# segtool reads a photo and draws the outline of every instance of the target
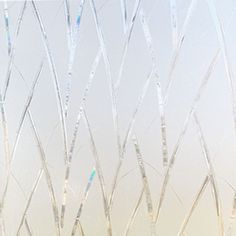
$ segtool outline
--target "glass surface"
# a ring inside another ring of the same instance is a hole
[[[236,159],[236,101],[235,86],[236,46],[235,15],[236,1],[204,0],[72,0],[36,1],[0,1],[0,202],[0,235],[27,235],[50,236],[54,235],[117,236],[173,236],[177,235],[196,236],[236,235],[236,177],[235,173]]]

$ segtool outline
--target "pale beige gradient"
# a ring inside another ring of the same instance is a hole
[[[10,81],[5,103],[9,136],[10,150],[12,150],[23,109],[42,58],[44,58],[44,65],[30,107],[46,156],[46,160],[55,191],[59,214],[62,201],[64,177],[65,173],[64,150],[53,79],[38,23],[30,1],[28,1],[20,32],[16,42]],[[168,151],[169,157],[173,151],[187,115],[210,64],[218,49],[222,46],[207,1],[198,1],[191,15],[186,30],[182,31],[191,0],[176,0],[177,24],[177,37],[185,35],[172,76],[173,80],[165,110]],[[170,1],[164,0],[142,0],[139,8],[131,36],[117,97],[118,124],[120,136],[123,141],[130,121],[147,78],[152,68],[152,59],[144,35],[140,18],[141,9],[145,14],[151,35],[163,94],[168,84],[168,77],[175,48],[171,24]],[[134,133],[137,137],[143,159],[155,212],[158,203],[165,172],[162,162],[160,119],[156,79],[153,75],[137,115],[120,172],[111,215],[113,236],[122,236],[142,189],[143,184],[132,139]],[[205,89],[202,94],[196,110],[214,169],[221,204],[225,235],[229,235],[230,219],[236,182],[236,143],[230,87],[225,68],[223,48],[222,47]],[[159,218],[155,226],[157,236],[174,236],[178,233],[186,215],[189,211],[196,195],[209,171],[201,147],[194,119],[191,119],[171,172]],[[112,115],[112,106],[107,75],[103,58],[101,57],[86,103],[85,109],[90,124],[105,180],[107,193],[111,193],[113,180],[119,157]],[[5,222],[6,236],[15,235],[28,197],[41,165],[39,152],[28,116],[26,116],[12,166],[12,174],[7,193],[3,215]],[[91,1],[85,1],[80,27],[79,37],[75,39],[78,44],[73,67],[70,105],[66,120],[68,143],[70,147],[76,119],[92,65],[100,45],[90,4]],[[95,164],[88,131],[83,120],[81,120],[72,163],[64,225],[60,235],[71,235],[72,227],[90,174]],[[64,104],[68,77],[67,72],[69,57],[67,37],[67,28],[63,0],[55,1],[35,1],[41,16],[55,64]],[[124,32],[120,0],[94,0],[109,60],[112,80],[117,81],[126,36]],[[44,174],[33,197],[27,215],[27,219],[34,236],[49,236],[56,235],[50,198]],[[192,236],[221,236],[218,222],[212,186],[209,182],[186,228],[185,235]],[[97,174],[92,184],[80,218],[86,236],[107,236],[102,194]],[[226,49],[234,83],[235,79],[236,52],[235,39],[236,2],[232,0],[213,0],[224,32]],[[4,2],[0,2],[0,86],[4,87],[9,57],[7,53],[7,36],[4,18]],[[150,235],[150,224],[144,195],[135,219],[129,233],[130,236],[143,236]],[[9,27],[12,45],[15,41],[15,32],[23,1],[8,1]],[[2,194],[6,178],[6,166],[4,148],[3,127],[1,122],[0,155],[0,189]],[[75,26],[81,0],[69,0],[73,30]],[[129,25],[136,0],[127,0],[127,19]],[[28,235],[24,224],[20,235]],[[234,219],[232,236],[236,234]]]

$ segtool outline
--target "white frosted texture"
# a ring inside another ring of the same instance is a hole
[[[232,236],[236,235],[236,85],[236,47],[235,14],[236,2],[232,0],[85,0],[29,1],[0,1],[0,236],[70,236]]]

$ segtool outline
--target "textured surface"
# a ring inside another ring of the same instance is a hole
[[[0,234],[8,236],[15,235],[32,235],[49,236],[53,235],[124,236],[158,235],[165,236],[183,235],[194,236],[236,235],[235,223],[236,205],[236,183],[235,166],[236,140],[235,53],[235,1],[208,0],[204,1],[190,0],[149,0],[60,0],[56,1],[0,1],[0,72],[1,76],[0,103],[1,112],[0,139]]]

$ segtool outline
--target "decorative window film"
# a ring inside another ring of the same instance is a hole
[[[0,1],[0,8],[0,167],[0,234],[4,236],[18,235],[59,236],[75,235],[96,236],[142,236],[146,235],[171,236],[197,236],[236,235],[236,154],[236,116],[235,69],[236,57],[235,38],[236,3],[232,0],[208,0],[204,1],[190,0],[80,0],[28,1]]]

